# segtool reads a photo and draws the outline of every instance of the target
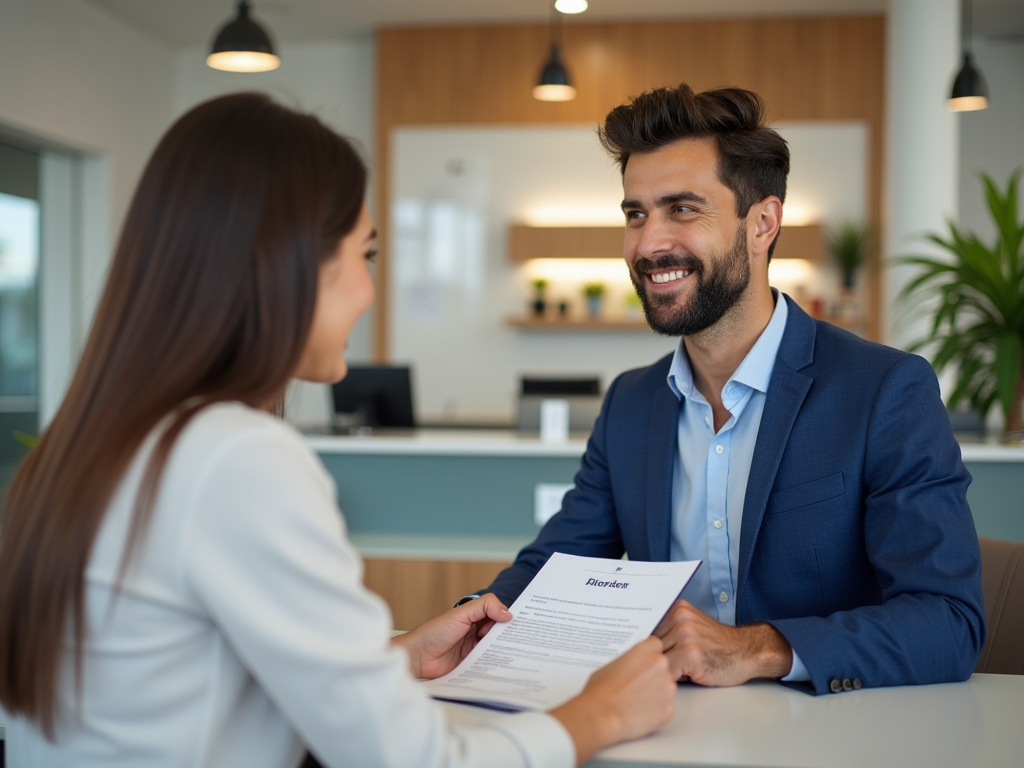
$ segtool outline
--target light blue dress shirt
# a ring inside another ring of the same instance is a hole
[[[671,560],[699,560],[703,563],[679,596],[724,625],[736,625],[735,603],[743,506],[752,459],[770,379],[789,313],[785,302],[774,288],[775,308],[769,323],[722,390],[722,402],[731,415],[716,435],[711,406],[694,385],[692,369],[682,340],[676,350],[668,373],[668,385],[684,403],[677,428],[678,460],[674,467],[672,491],[673,516],[670,555]],[[802,663],[794,652],[794,665],[786,680],[809,679]]]

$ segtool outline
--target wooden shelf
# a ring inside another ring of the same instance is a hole
[[[645,320],[641,318],[635,320],[624,318],[600,319],[574,318],[564,319],[541,317],[520,316],[507,318],[506,324],[523,331],[560,332],[597,331],[651,331]]]
[[[508,261],[519,263],[535,258],[622,258],[624,226],[568,226],[538,227],[516,224],[510,226],[508,232]]]
[[[817,223],[798,226],[782,226],[776,245],[773,259],[803,259],[815,265],[820,264],[824,258],[824,234],[823,227]]]
[[[537,227],[513,223],[508,230],[507,259],[514,263],[520,263],[536,258],[606,258],[623,259],[624,226],[565,226]],[[812,224],[800,226],[783,226],[773,259],[804,259],[815,264],[821,264],[824,254],[824,233],[821,225]]]

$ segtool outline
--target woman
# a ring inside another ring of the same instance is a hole
[[[510,716],[476,729],[455,730],[413,679],[439,676],[456,665],[495,621],[508,621],[508,612],[492,595],[470,602],[393,641],[385,605],[361,586],[361,561],[347,540],[330,478],[298,434],[273,415],[291,377],[327,383],[345,376],[345,340],[374,297],[367,266],[375,236],[364,201],[367,171],[351,146],[312,117],[292,112],[255,93],[213,99],[183,116],[163,138],[150,160],[131,204],[96,319],[66,399],[10,486],[0,545],[0,702],[6,710],[8,759],[14,766],[195,766],[284,768],[298,764],[305,744],[326,765],[560,765],[580,762],[608,743],[645,734],[669,720],[674,688],[658,640],[653,637],[593,676],[583,694],[551,713]]]

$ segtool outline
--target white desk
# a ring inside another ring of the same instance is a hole
[[[605,749],[585,765],[589,768],[644,768],[669,765],[688,766],[859,768],[915,767],[998,768],[1024,765],[1024,676],[976,675],[965,683],[928,686],[870,689],[814,697],[771,682],[753,682],[740,687],[715,689],[689,685],[679,686],[676,715],[672,723],[651,737]],[[450,722],[471,723],[486,718],[508,716],[473,707],[445,704]]]
[[[306,439],[313,449],[323,454],[470,456],[494,456],[581,457],[586,447],[587,434],[572,433],[567,441],[559,443],[546,443],[540,440],[536,433],[523,433],[512,430],[457,430],[417,429],[413,430],[390,430],[362,435],[343,436],[318,434],[307,434]],[[994,439],[980,441],[963,438],[960,442],[963,461],[970,462],[1024,463],[1024,446],[1003,444]]]
[[[325,435],[307,434],[306,440],[314,450],[322,454],[390,455],[405,456],[426,455],[430,456],[551,457],[580,458],[584,452],[588,435],[573,433],[565,442],[542,442],[536,433],[522,433],[511,430],[456,430],[416,429],[412,430],[386,430],[363,435]]]
[[[675,719],[652,737],[607,748],[585,764],[585,768],[661,768],[668,766],[751,768],[944,768],[1010,768],[1024,765],[1024,676],[976,675],[964,683],[911,687],[870,689],[813,697],[771,682],[754,682],[735,688],[704,688],[689,685],[679,686]],[[465,724],[507,715],[485,709],[444,702],[449,722]]]

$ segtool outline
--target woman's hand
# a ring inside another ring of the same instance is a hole
[[[583,692],[578,696],[550,713],[567,729],[575,744],[577,764],[581,764],[597,751],[618,742],[644,736],[668,723],[674,714],[674,702],[677,686],[660,639],[652,636],[635,646],[625,654],[592,674]]]
[[[409,655],[412,674],[419,679],[433,679],[449,672],[459,664],[496,622],[508,622],[512,616],[498,598],[489,593],[448,611],[405,634],[393,638],[392,643],[404,647]]]

